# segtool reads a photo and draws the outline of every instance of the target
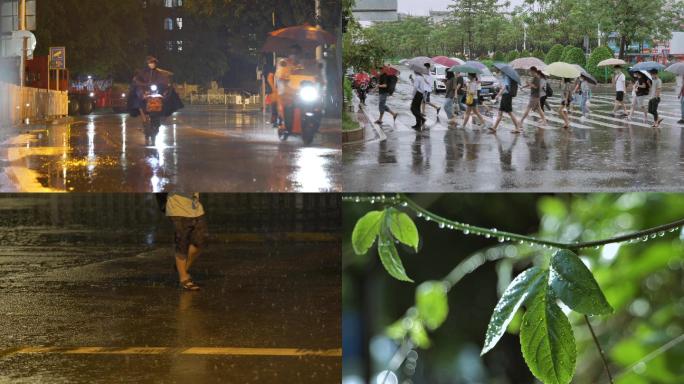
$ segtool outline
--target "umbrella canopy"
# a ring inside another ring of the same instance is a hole
[[[486,69],[487,67],[486,65],[478,61],[472,60],[468,61],[466,61],[464,65],[470,66],[481,69],[482,70]]]
[[[645,61],[647,62],[642,62],[635,65],[630,69],[635,71],[638,70],[644,70],[649,71],[652,69],[661,70],[665,69],[665,66],[659,63],[652,61]]]
[[[529,70],[531,67],[535,67],[541,70],[545,68],[546,64],[541,60],[535,57],[525,57],[516,59],[509,63],[510,66],[515,69]]]
[[[594,85],[598,83],[598,82],[595,77],[588,73],[584,68],[577,64],[574,64],[572,65],[580,71],[580,75],[585,77],[590,83],[594,84]]]
[[[438,64],[442,65],[446,67],[452,67],[452,66],[460,64],[458,61],[452,59],[445,56],[437,56],[432,58],[433,61]]]
[[[407,64],[409,60],[407,59],[403,59],[399,61],[400,66],[401,65],[405,65]]]
[[[513,80],[518,83],[522,83],[520,77],[513,67],[510,65],[502,63],[496,63],[495,62],[494,67],[498,69],[503,73]]]
[[[624,60],[620,59],[612,58],[601,61],[597,65],[597,67],[603,67],[619,65],[623,65],[627,64]]]
[[[643,70],[638,71],[647,77],[647,78],[651,80],[653,79],[651,74],[648,71],[644,70]]]
[[[459,58],[453,57],[452,57],[449,59],[456,61],[458,65],[459,64],[465,64],[465,61]]]
[[[461,73],[470,73],[481,74],[483,73],[481,69],[470,65],[464,64],[462,65],[458,65],[452,66],[449,70],[450,72]]]
[[[575,78],[580,77],[581,71],[571,64],[563,62],[555,62],[548,65],[544,70],[544,72],[552,76],[564,78]]]
[[[269,33],[268,37],[262,50],[264,52],[288,53],[294,45],[298,45],[304,49],[310,50],[325,44],[333,44],[337,42],[337,38],[332,34],[317,26],[303,25],[295,26],[283,28]]]
[[[684,62],[677,62],[667,67],[665,70],[666,71],[679,75],[684,75]]]
[[[407,64],[411,70],[424,74],[428,73],[428,69],[425,66],[425,64],[430,64],[432,67],[435,63],[431,58],[423,56],[419,56],[408,60]]]
[[[397,76],[401,73],[400,72],[397,68],[390,66],[385,66],[382,68],[382,72],[390,76]]]

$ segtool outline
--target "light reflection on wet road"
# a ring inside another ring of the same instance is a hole
[[[155,146],[145,147],[140,120],[123,115],[95,115],[84,117],[71,124],[56,125],[15,136],[6,142],[7,160],[4,164],[9,177],[1,179],[16,181],[12,184],[0,183],[0,190],[13,191],[155,192],[166,190],[199,190],[207,192],[320,192],[341,190],[341,157],[339,121],[326,119],[321,133],[311,147],[306,147],[295,137],[284,143],[279,141],[274,130],[264,122],[260,112],[246,111],[227,111],[221,108],[190,106],[175,116],[167,119],[161,128]]]

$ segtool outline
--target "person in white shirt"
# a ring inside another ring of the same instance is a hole
[[[431,65],[429,63],[425,63],[425,66],[428,72],[424,76],[425,81],[426,85],[423,103],[422,106],[422,113],[425,114],[425,106],[428,105],[436,109],[438,117],[440,112],[441,107],[431,102],[431,94],[434,90],[434,79],[430,72]]]
[[[170,193],[165,204],[165,210],[166,216],[170,218],[174,225],[175,231],[175,267],[178,274],[181,287],[186,290],[192,291],[196,291],[200,289],[198,285],[194,283],[188,272],[191,266],[198,257],[205,246],[208,235],[208,231],[206,222],[204,218],[204,210],[199,198],[199,193]]]
[[[412,81],[414,95],[412,100],[410,109],[416,120],[416,124],[410,128],[412,128],[417,131],[422,130],[426,120],[423,114],[421,109],[424,98],[425,91],[427,87],[426,81],[423,74],[416,71],[410,77]]]
[[[614,73],[613,82],[615,86],[616,93],[616,97],[612,113],[615,115],[617,110],[622,107],[624,115],[628,115],[627,107],[624,102],[624,98],[626,86],[625,85],[626,80],[623,72],[621,66],[617,65],[614,68]]]

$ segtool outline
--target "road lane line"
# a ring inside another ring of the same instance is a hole
[[[313,349],[279,348],[257,348],[235,347],[194,347],[184,348],[162,347],[53,347],[31,346],[32,347],[14,348],[0,350],[0,356],[4,356],[30,354],[55,354],[78,355],[157,355],[170,354],[193,355],[228,356],[275,356],[298,357],[306,356],[329,357],[342,357],[342,349],[323,349],[319,350]]]

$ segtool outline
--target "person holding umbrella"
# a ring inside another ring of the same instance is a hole
[[[568,114],[568,110],[572,102],[575,86],[574,86],[571,78],[563,78],[562,93],[562,100],[559,109],[559,114],[563,118],[564,122],[563,128],[568,129],[570,125],[569,120]]]
[[[680,75],[681,81],[681,86],[679,90],[678,97],[680,101],[680,113],[681,111],[680,119],[677,124],[684,124],[684,75]]]
[[[413,86],[413,91],[414,95],[411,104],[410,109],[416,120],[416,125],[410,127],[417,131],[421,131],[426,121],[425,117],[422,112],[422,106],[425,92],[427,91],[427,83],[422,73],[414,68],[414,72],[411,78]]]
[[[622,107],[625,116],[628,115],[627,108],[624,102],[625,86],[626,79],[624,74],[620,65],[614,65],[614,72],[613,83],[615,86],[616,96],[613,110],[612,112],[615,117],[617,112],[618,108]]]
[[[478,109],[478,96],[479,82],[477,79],[477,73],[468,73],[469,82],[466,89],[466,107],[467,107],[464,118],[463,126],[466,127],[470,118],[473,113],[478,117],[480,121],[480,125],[484,125],[485,121]]]
[[[446,101],[444,104],[444,109],[446,114],[448,118],[448,123],[451,125],[455,125],[457,122],[454,113],[454,103],[456,96],[456,78],[454,72],[450,71],[446,71],[446,93],[445,95]]]
[[[632,73],[635,78],[633,87],[632,100],[630,112],[628,118],[632,118],[635,110],[638,109],[643,111],[644,117],[643,119],[645,123],[647,119],[647,110],[645,107],[648,101],[648,95],[650,92],[650,80],[642,71],[637,71]]]
[[[398,80],[396,75],[397,71],[392,68],[387,64],[385,64],[382,69],[382,74],[380,75],[377,87],[379,95],[379,109],[380,115],[378,119],[375,123],[382,124],[384,113],[387,112],[393,116],[395,122],[398,115],[398,113],[392,111],[387,105],[387,99],[394,93],[394,89]]]
[[[517,93],[517,85],[520,79],[519,77],[513,68],[509,66],[501,64],[495,64],[495,69],[501,72],[502,76],[501,82],[502,86],[499,91],[496,97],[497,100],[501,100],[497,117],[492,127],[489,128],[491,132],[496,133],[497,128],[500,123],[504,113],[508,114],[514,124],[515,128],[512,132],[516,134],[521,133],[520,127],[512,109],[512,104],[514,93]],[[509,72],[512,76],[515,72],[515,78],[509,75]]]
[[[573,92],[579,94],[580,100],[580,106],[582,113],[582,118],[585,118],[590,112],[587,104],[589,100],[590,96],[590,91],[591,91],[588,78],[582,74],[579,79],[580,81],[576,83],[575,88]]]
[[[438,119],[439,118],[439,114],[441,107],[431,102],[431,94],[433,90],[434,79],[430,73],[431,63],[425,63],[424,65],[427,71],[424,75],[424,78],[427,85],[426,91],[424,97],[422,108],[422,113],[425,114],[425,110],[426,104],[436,109]]]
[[[663,119],[658,114],[658,107],[660,102],[660,98],[662,87],[662,81],[658,75],[658,69],[653,68],[649,70],[649,72],[653,78],[651,87],[649,97],[648,111],[653,115],[654,119],[653,128],[658,128]]]
[[[525,119],[532,110],[536,111],[541,118],[543,125],[547,125],[546,119],[540,103],[541,93],[541,84],[540,71],[535,67],[531,67],[530,71],[533,76],[531,81],[529,81],[524,87],[530,87],[530,96],[528,104],[522,117],[520,121],[520,125],[522,126]]]

